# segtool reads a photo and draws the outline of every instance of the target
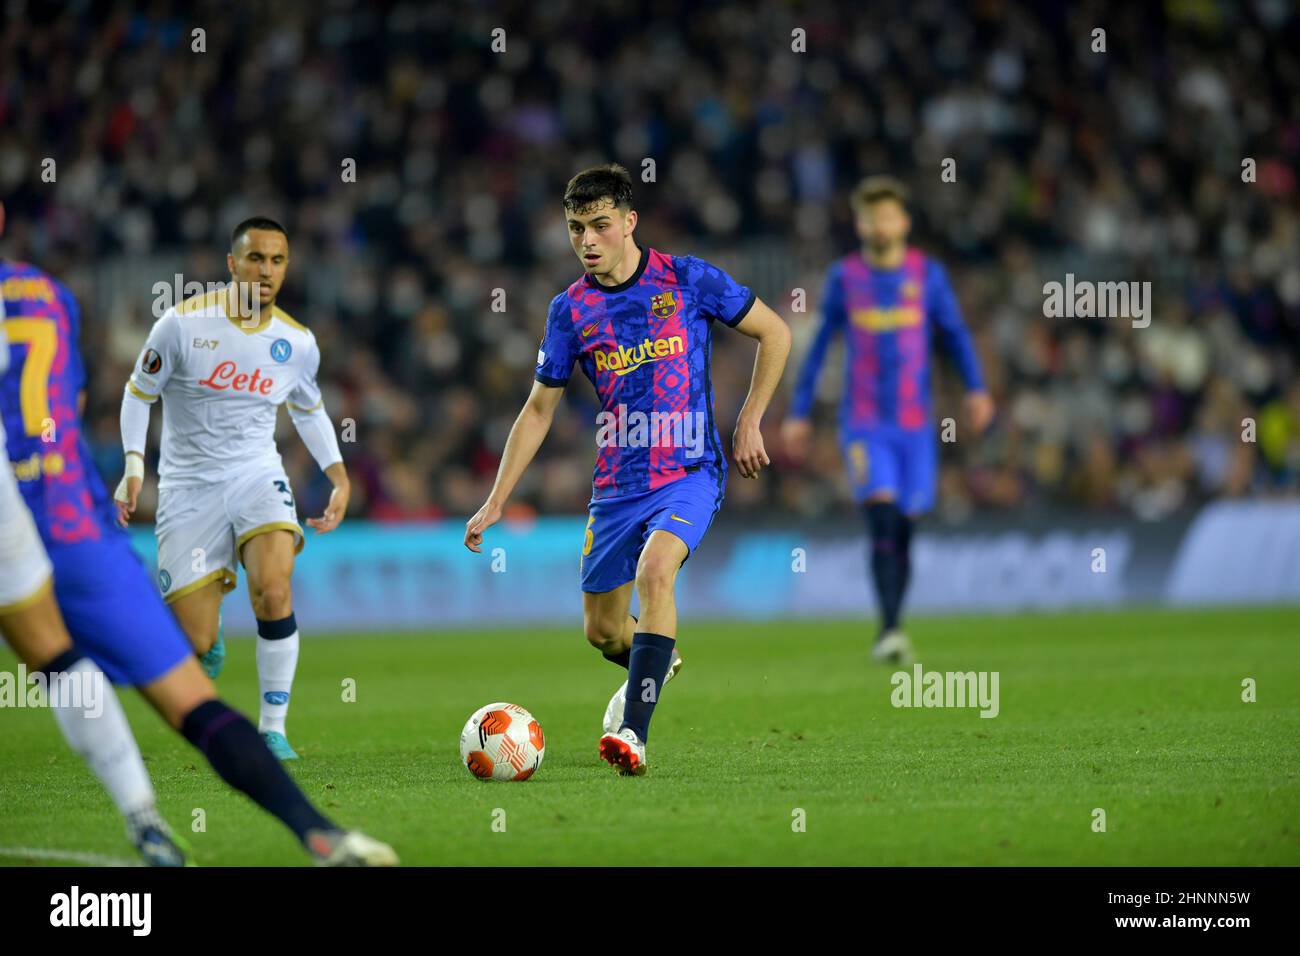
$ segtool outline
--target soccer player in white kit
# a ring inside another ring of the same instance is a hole
[[[316,378],[321,356],[313,334],[274,304],[290,262],[287,234],[277,222],[261,217],[242,221],[234,231],[227,263],[233,281],[226,288],[190,298],[165,312],[154,325],[124,393],[120,419],[127,471],[115,495],[123,525],[136,506],[143,475],[150,406],[161,397],[163,408],[157,523],[159,587],[199,656],[207,655],[217,640],[222,596],[235,587],[237,563],[243,562],[258,628],[257,659],[260,696],[259,732],[280,759],[297,759],[284,731],[299,647],[299,634],[292,607],[290,582],[295,556],[305,544],[291,488],[274,441],[277,411],[285,403],[299,435],[334,487],[324,516],[306,522],[320,534],[335,529],[345,514],[351,490],[333,426],[324,409]]]

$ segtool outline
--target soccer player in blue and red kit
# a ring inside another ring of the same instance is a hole
[[[49,674],[77,673],[87,657],[115,684],[134,685],[161,716],[205,756],[217,774],[288,826],[318,863],[330,865],[395,865],[392,849],[358,831],[341,829],[316,809],[292,780],[249,721],[218,698],[188,641],[117,522],[116,507],[100,480],[82,434],[80,417],[86,375],[78,346],[80,317],[76,301],[64,286],[32,265],[0,259],[0,273],[10,365],[0,384],[0,419],[21,495],[32,516],[53,570],[53,594],[67,628],[64,633],[51,610],[46,640],[23,640],[14,647],[27,665]],[[115,724],[118,740],[107,739],[110,721],[79,721],[76,741],[127,817],[132,838],[151,863],[182,865],[185,857],[152,807],[152,791],[124,721]],[[132,793],[150,812],[137,822],[128,805]]]
[[[586,638],[608,659],[628,669],[627,682],[608,707],[599,755],[626,775],[645,773],[648,727],[663,684],[677,672],[675,582],[677,572],[699,545],[722,504],[728,468],[714,420],[714,399],[710,377],[711,336],[715,322],[729,326],[759,341],[752,381],[733,436],[732,453],[742,477],[753,478],[769,463],[760,430],[761,418],[777,386],[789,352],[790,334],[786,324],[751,292],[721,270],[697,258],[670,255],[636,244],[631,179],[624,167],[612,164],[581,171],[566,186],[564,206],[571,244],[586,272],[551,302],[532,391],[506,442],[496,481],[485,504],[467,523],[465,546],[478,553],[485,530],[500,519],[506,500],[544,439],[576,361],[594,385],[602,407],[598,420],[596,467],[580,569]],[[640,619],[629,615],[634,585],[640,604]]]
[[[808,454],[816,381],[832,338],[845,334],[847,364],[840,413],[840,441],[855,501],[864,509],[871,542],[871,568],[882,622],[871,655],[880,662],[910,663],[914,657],[910,641],[900,627],[901,609],[910,574],[910,544],[914,522],[935,504],[938,464],[937,441],[932,417],[929,350],[932,338],[939,337],[956,362],[966,386],[966,413],[973,432],[980,435],[993,419],[994,405],[983,384],[975,350],[943,267],[907,242],[910,225],[904,187],[893,178],[868,177],[857,186],[851,200],[862,248],[833,263],[826,277],[821,302],[821,322],[798,379],[789,415],[782,429],[785,448],[796,462]]]

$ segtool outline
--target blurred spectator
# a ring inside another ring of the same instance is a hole
[[[910,2],[725,5],[550,2],[528,5],[326,3],[305,10],[286,5],[6,5],[0,42],[0,190],[10,218],[3,254],[36,262],[67,281],[82,302],[90,381],[86,432],[111,488],[121,471],[116,417],[121,387],[155,314],[155,282],[223,280],[229,228],[253,212],[277,217],[291,232],[292,265],[281,304],[319,336],[322,381],[356,485],[352,513],[390,521],[471,514],[487,492],[508,429],[527,391],[548,301],[581,273],[567,243],[558,196],[577,168],[610,158],[654,177],[638,188],[641,243],[715,259],[787,316],[806,345],[817,306],[791,313],[794,288],[816,297],[826,265],[855,245],[845,195],[861,174],[889,170],[913,185],[917,243],[948,265],[1002,414],[985,442],[943,446],[942,512],[955,521],[979,508],[1071,507],[1158,516],[1215,495],[1294,492],[1300,487],[1300,229],[1295,172],[1300,166],[1300,17],[1281,0],[1119,5]],[[524,511],[579,511],[587,502],[596,410],[590,388],[578,380],[517,500]],[[733,482],[728,514],[777,509],[807,515],[839,507],[845,492],[831,418],[836,374],[826,375],[819,445],[807,470],[776,469],[763,483]],[[1148,329],[1123,320],[1045,319],[1042,285],[1065,277],[1151,282],[1156,308]],[[752,342],[719,328],[714,373],[719,425],[727,446],[752,363]],[[319,513],[329,491],[285,421],[280,444],[304,510]],[[947,369],[939,378],[939,414],[960,417],[958,384]],[[1091,51],[1091,30],[1106,28],[1106,53]],[[774,448],[783,397],[765,423]],[[957,182],[940,182],[944,158],[956,159]],[[807,53],[791,52],[793,29],[806,30]],[[1258,422],[1257,443],[1242,442],[1245,418]],[[492,30],[505,29],[506,51],[493,52]]]

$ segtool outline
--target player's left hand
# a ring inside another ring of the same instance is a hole
[[[976,435],[982,434],[990,424],[995,414],[995,405],[989,393],[981,390],[967,393],[965,400],[965,409],[968,420]]]
[[[741,475],[746,478],[756,478],[763,467],[770,465],[770,460],[765,450],[761,431],[758,424],[742,418],[737,424],[733,437],[733,456]]]
[[[327,533],[335,529],[341,522],[345,516],[350,496],[350,485],[335,485],[323,517],[319,518],[309,518],[306,523],[318,533]]]
[[[476,553],[481,553],[481,547],[485,530],[501,519],[503,508],[489,499],[467,523],[464,544],[470,550]]]

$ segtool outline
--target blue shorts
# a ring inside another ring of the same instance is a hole
[[[593,500],[589,506],[589,517],[580,568],[582,591],[593,593],[609,591],[635,579],[639,557],[651,534],[657,530],[669,531],[686,543],[689,558],[703,538],[723,502],[723,484],[716,475],[698,471],[653,491],[609,500]]]
[[[151,683],[194,653],[182,629],[161,598],[152,578],[124,535],[109,532],[102,540],[68,544],[46,543],[54,569],[54,594],[76,649],[94,660],[114,684],[137,686]]]
[[[933,428],[904,429],[893,426],[882,426],[866,430],[844,431],[841,436],[841,445],[855,502],[860,503],[880,493],[890,492],[902,511],[910,516],[930,511],[935,504],[938,473],[938,457],[937,440]]]

